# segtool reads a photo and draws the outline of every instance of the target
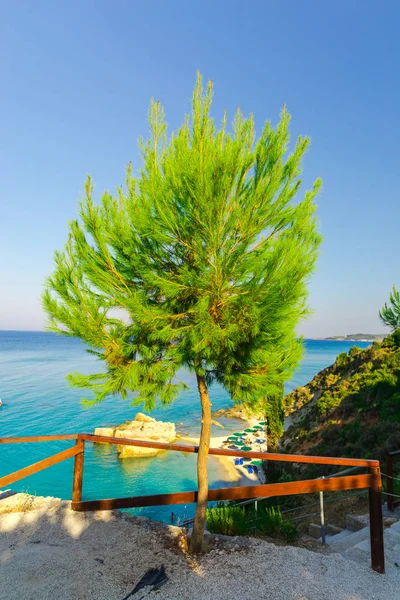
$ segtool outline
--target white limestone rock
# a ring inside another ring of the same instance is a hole
[[[173,443],[176,439],[176,435],[175,424],[166,422],[159,421],[142,413],[138,413],[133,421],[127,422],[115,428],[111,428],[103,427],[94,429],[96,435],[110,436],[118,438],[133,439],[159,442],[166,443]],[[143,457],[152,457],[157,455],[161,450],[136,446],[117,445],[117,451],[120,458]]]
[[[115,428],[107,427],[97,427],[99,428],[95,428],[94,435],[109,437],[114,437],[115,432]],[[108,443],[106,442],[96,442],[103,444]]]

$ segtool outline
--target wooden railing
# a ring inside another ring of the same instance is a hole
[[[400,457],[400,450],[387,453],[386,458],[386,466],[387,488],[387,509],[393,512],[395,507],[400,505],[400,499],[396,498],[394,494],[394,463],[394,459]]]
[[[372,460],[280,454],[210,448],[209,454],[219,456],[242,457],[272,461],[368,468],[368,474],[348,476],[338,476],[325,479],[315,479],[281,483],[213,489],[209,491],[208,501],[241,500],[257,497],[273,497],[299,494],[368,488],[369,492],[371,559],[372,569],[380,573],[384,573],[384,551],[381,491],[382,487],[379,461]],[[77,434],[6,438],[0,438],[0,444],[70,440],[75,440],[75,446],[47,458],[4,477],[0,478],[0,488],[15,482],[71,457],[75,456],[71,509],[77,511],[89,511],[191,503],[197,501],[197,491],[193,491],[122,498],[82,501],[85,441],[116,444],[190,453],[198,453],[200,447],[100,436],[82,433]]]

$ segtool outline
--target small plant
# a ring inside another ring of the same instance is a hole
[[[257,517],[254,507],[247,506],[247,510],[242,506],[235,505],[234,503],[220,503],[207,510],[207,529],[212,533],[233,536],[238,535],[259,534],[271,537],[280,537],[289,542],[297,541],[299,534],[297,528],[292,519],[284,520],[279,506],[265,507],[260,516]]]
[[[290,519],[282,521],[280,529],[280,533],[283,538],[288,542],[293,542],[297,541],[299,537],[299,533],[297,527],[294,522]]]
[[[249,532],[251,525],[251,520],[247,518],[244,507],[238,506],[231,504],[218,503],[215,507],[208,508],[206,516],[207,528],[211,533],[234,536],[239,535],[245,535]]]
[[[348,362],[348,357],[346,352],[343,352],[339,354],[336,359],[335,364],[336,367],[339,368],[346,366]]]
[[[279,507],[272,507],[270,508],[266,508],[264,513],[260,519],[258,525],[259,530],[265,535],[273,537],[279,534],[283,522],[283,518]]]
[[[270,508],[266,508],[263,516],[257,521],[257,529],[264,535],[272,537],[281,537],[290,542],[296,541],[298,539],[299,535],[297,528],[293,521],[289,519],[285,521],[279,507],[272,507]]]
[[[359,347],[355,346],[352,346],[349,351],[349,355],[352,359],[353,358],[359,355],[362,351]]]

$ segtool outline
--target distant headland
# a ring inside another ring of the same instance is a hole
[[[322,338],[326,340],[345,341],[357,341],[362,342],[381,341],[385,338],[387,334],[373,334],[358,333],[354,334],[350,334],[341,336],[333,336]]]

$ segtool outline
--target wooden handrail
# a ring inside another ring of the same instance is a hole
[[[296,455],[245,451],[216,448],[209,448],[209,454],[220,456],[243,457],[268,461],[278,461],[315,464],[366,467],[374,467],[379,466],[379,461],[366,459],[355,459],[312,456]],[[140,440],[93,435],[84,433],[79,435],[79,438],[92,442],[143,447],[164,450],[169,450],[190,453],[198,453],[199,447],[195,445],[173,444]]]
[[[369,471],[368,475],[345,476],[271,484],[210,490],[207,498],[211,501],[253,498],[259,496],[266,497],[352,489],[368,488],[369,493],[371,554],[372,562],[372,569],[380,573],[384,571],[383,523],[382,519],[381,480],[379,461],[374,460],[295,455],[210,448],[208,454],[217,456],[244,457],[266,461],[281,461],[285,462],[356,467],[367,467]],[[125,508],[197,502],[197,491],[101,500],[82,501],[82,489],[84,458],[84,441],[107,443],[117,445],[135,446],[189,453],[199,453],[199,447],[194,445],[173,444],[103,436],[82,433],[76,434],[16,437],[0,437],[0,444],[72,440],[77,440],[74,446],[4,477],[0,478],[0,487],[13,483],[73,456],[75,458],[71,509],[79,511],[108,510],[119,508]],[[391,460],[397,452],[387,456]]]
[[[290,482],[258,485],[241,487],[221,488],[209,491],[208,501],[239,500],[257,497],[273,497],[309,493],[368,488],[372,485],[372,475],[367,475],[350,476],[333,479],[315,479]],[[110,510],[121,508],[127,508],[164,505],[193,503],[197,501],[197,491],[134,497],[72,503],[72,509],[79,511]]]
[[[54,435],[31,436],[17,437],[0,437],[0,444],[21,443],[41,442],[52,441],[77,440],[79,434],[56,434]]]
[[[0,488],[20,480],[65,460],[76,455],[78,452],[77,447],[72,447],[49,457],[13,473],[0,478]]]
[[[162,450],[167,450],[191,453],[198,453],[199,447],[195,445],[173,444],[123,438],[119,438],[82,433],[83,434],[73,434],[37,436],[11,437],[0,437],[0,444],[72,440],[80,439],[98,443],[109,443],[115,445],[127,445],[157,449]],[[326,457],[284,454],[260,452],[249,452],[237,450],[231,450],[219,448],[210,448],[208,453],[219,456],[247,457],[261,460],[316,464],[356,467],[372,467],[379,466],[379,461],[367,459],[355,459],[335,457]]]

